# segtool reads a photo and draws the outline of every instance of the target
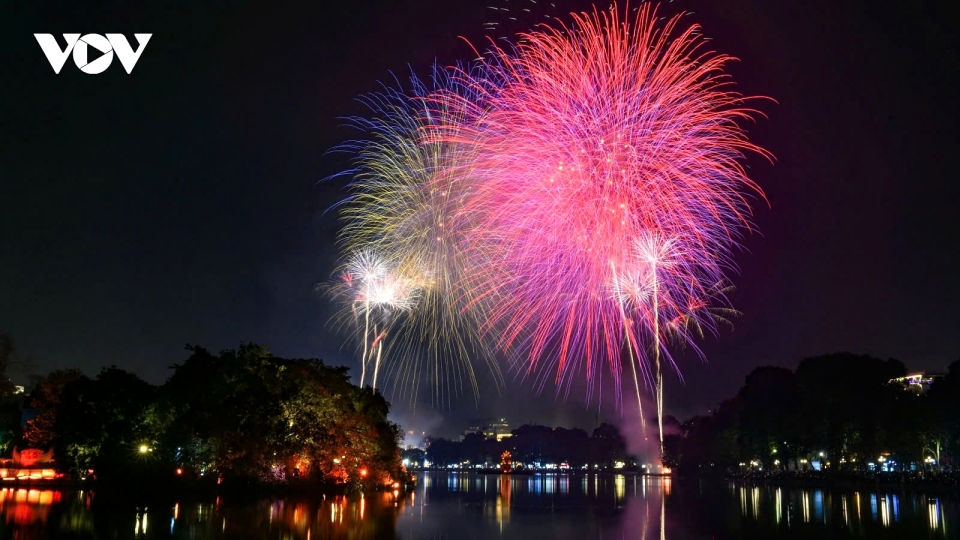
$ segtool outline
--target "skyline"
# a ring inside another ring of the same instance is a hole
[[[281,357],[316,357],[360,371],[358,361],[339,348],[344,339],[325,326],[332,311],[313,286],[328,279],[336,261],[334,215],[322,213],[341,196],[342,182],[319,182],[343,166],[323,152],[352,135],[335,119],[360,110],[352,99],[389,79],[388,70],[426,73],[434,56],[446,64],[469,58],[469,48],[452,36],[465,35],[479,44],[486,2],[470,2],[462,15],[449,5],[399,2],[369,17],[359,9],[281,6],[268,13],[249,7],[141,11],[132,7],[68,8],[50,16],[34,7],[13,10],[5,40],[19,83],[1,118],[7,134],[0,146],[0,176],[9,187],[0,230],[8,250],[0,267],[0,329],[12,335],[22,355],[33,355],[44,369],[77,366],[91,372],[115,363],[159,384],[186,355],[185,342],[217,350],[245,341],[266,344]],[[772,205],[757,207],[758,234],[746,236],[732,303],[743,313],[734,329],[700,342],[710,363],[680,355],[686,388],[667,372],[667,412],[681,417],[707,409],[735,389],[755,366],[771,364],[794,368],[801,358],[843,350],[897,358],[914,371],[941,371],[960,354],[953,303],[960,299],[960,285],[951,278],[960,247],[949,234],[960,222],[949,201],[959,195],[944,159],[958,148],[955,124],[956,41],[937,12],[873,7],[764,6],[761,2],[736,2],[737,9],[724,10],[709,2],[673,2],[691,11],[720,49],[741,59],[732,69],[742,93],[775,97],[780,104],[762,108],[769,117],[750,126],[751,138],[777,156],[773,167],[754,157],[747,162]],[[31,33],[91,31],[154,32],[154,36],[131,76],[117,69],[89,78],[69,66],[54,76]],[[597,413],[576,393],[559,408],[549,387],[539,398],[509,377],[504,399],[484,394],[479,413],[468,398],[448,419],[497,414],[520,403],[544,424],[550,417],[591,418]],[[329,40],[310,39],[322,23]],[[439,413],[418,407],[425,421]]]

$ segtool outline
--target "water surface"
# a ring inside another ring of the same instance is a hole
[[[411,493],[386,492],[362,497],[316,497],[242,501],[225,496],[205,501],[183,501],[169,505],[139,507],[128,501],[106,500],[95,492],[5,488],[0,491],[0,538],[32,539],[73,538],[146,539],[150,538],[207,540],[224,538],[305,539],[504,539],[650,539],[675,540],[747,538],[775,540],[809,538],[891,539],[960,538],[960,505],[956,499],[912,493],[749,487],[732,483],[680,482],[669,478],[554,474],[516,476],[452,473],[425,473],[420,475],[418,489]]]

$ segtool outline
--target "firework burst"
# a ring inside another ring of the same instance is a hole
[[[368,247],[352,254],[340,272],[331,289],[333,295],[344,307],[339,316],[343,328],[352,328],[359,335],[363,348],[360,386],[364,385],[368,363],[375,353],[372,386],[375,391],[381,361],[384,341],[388,330],[398,316],[411,311],[417,306],[421,291],[414,281],[397,273],[381,256]]]
[[[614,375],[618,400],[623,357],[657,392],[658,418],[662,418],[662,361],[677,367],[663,346],[665,334],[689,342],[692,329],[714,328],[716,321],[707,310],[689,308],[706,299],[724,300],[713,288],[734,268],[730,256],[744,230],[750,227],[747,192],[761,194],[740,163],[746,152],[767,153],[749,142],[739,124],[756,114],[731,87],[722,67],[733,58],[704,52],[697,25],[681,30],[679,15],[659,26],[656,8],[646,4],[624,19],[616,8],[573,16],[572,25],[545,26],[519,37],[514,48],[492,47],[482,81],[463,74],[477,94],[471,96],[442,91],[434,101],[465,113],[466,122],[433,126],[427,139],[474,148],[474,188],[457,213],[458,227],[469,230],[464,247],[472,261],[482,261],[484,279],[472,281],[467,297],[492,300],[483,328],[505,350],[521,350],[526,373],[536,378],[538,388],[552,378],[561,389],[585,369],[592,393],[603,365]]]
[[[654,390],[662,449],[663,365],[680,373],[667,345],[699,350],[693,340],[728,320],[726,274],[735,271],[731,256],[750,223],[750,196],[763,196],[741,165],[746,153],[770,154],[749,142],[740,124],[757,116],[722,71],[732,57],[705,51],[698,26],[681,27],[682,15],[662,20],[655,7],[645,3],[623,17],[617,7],[572,15],[571,24],[551,23],[519,36],[511,46],[493,45],[478,67],[435,70],[430,87],[413,78],[410,94],[393,89],[365,98],[373,119],[352,121],[368,138],[342,147],[356,157],[352,195],[341,207],[343,244],[360,265],[343,284],[355,294],[350,309],[358,333],[362,327],[364,361],[388,351],[386,368],[414,393],[422,378],[434,380],[438,398],[465,378],[478,390],[470,359],[485,358],[499,381],[491,349],[505,355],[540,390],[550,380],[567,393],[579,373],[586,373],[589,400],[597,391],[603,369],[612,374],[618,402],[627,365],[639,402],[641,386]],[[412,291],[400,317],[385,319],[366,288],[368,273],[379,287],[392,275]],[[364,261],[365,249],[378,255]]]
[[[448,72],[435,66],[429,85],[412,76],[409,93],[396,86],[362,99],[372,113],[371,119],[353,119],[351,123],[365,133],[367,139],[343,146],[354,155],[356,167],[352,172],[351,197],[341,205],[340,212],[345,224],[341,230],[340,240],[350,253],[374,249],[407,284],[417,289],[416,303],[392,324],[386,372],[399,383],[396,387],[413,401],[422,381],[432,381],[433,402],[449,406],[451,398],[464,392],[464,382],[476,399],[480,394],[472,359],[488,363],[496,385],[502,382],[499,369],[485,341],[479,338],[477,317],[482,316],[484,302],[474,303],[474,310],[463,310],[463,299],[456,291],[476,273],[471,270],[461,248],[463,230],[454,227],[451,218],[472,190],[469,164],[473,162],[472,149],[459,144],[438,141],[430,143],[422,140],[425,127],[436,124],[455,125],[461,120],[453,109],[430,105],[427,97],[440,88],[464,96],[470,91],[448,76]],[[382,343],[374,347],[379,356]]]

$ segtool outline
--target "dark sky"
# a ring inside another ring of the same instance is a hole
[[[409,66],[424,75],[434,58],[446,64],[473,57],[458,35],[480,43],[490,4],[507,5],[503,0],[353,0],[349,2],[194,2],[190,8],[136,3],[7,3],[0,9],[2,93],[0,115],[0,329],[12,335],[31,372],[78,366],[92,374],[112,363],[160,384],[191,342],[217,351],[247,341],[266,343],[280,356],[320,357],[337,364],[353,364],[337,336],[325,328],[331,310],[313,287],[329,277],[335,258],[336,217],[322,213],[342,195],[343,182],[320,182],[345,164],[324,152],[351,135],[336,118],[363,112],[353,99]],[[794,367],[802,357],[844,349],[900,359],[914,370],[941,370],[960,355],[960,286],[957,271],[960,191],[954,161],[957,155],[958,40],[952,10],[929,3],[861,1],[675,0],[669,10],[690,9],[717,49],[741,59],[731,70],[743,93],[776,98],[762,108],[769,116],[750,128],[751,138],[777,155],[776,165],[751,158],[751,174],[766,191],[771,205],[757,207],[759,234],[746,238],[734,302],[744,314],[734,329],[702,343],[710,362],[683,358],[685,386],[668,377],[667,409],[683,417],[703,410],[734,393],[750,370],[765,363]],[[478,411],[469,400],[442,415],[420,406],[414,419],[404,404],[397,404],[398,418],[408,426],[454,432],[470,417],[501,413],[513,422],[593,424],[596,412],[577,398],[558,406],[550,390],[536,399],[527,385],[511,384],[499,398],[488,388]],[[39,32],[154,34],[131,76],[117,62],[101,76],[84,75],[70,60],[56,76],[32,35]],[[556,0],[559,15],[585,4]]]

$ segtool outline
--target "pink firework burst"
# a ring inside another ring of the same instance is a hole
[[[697,25],[682,29],[680,15],[659,23],[656,8],[646,3],[624,18],[617,9],[572,15],[572,24],[545,26],[519,37],[513,49],[494,47],[486,57],[486,79],[464,77],[480,97],[468,100],[448,92],[434,96],[444,107],[466,111],[464,125],[432,127],[426,138],[476,146],[476,160],[469,165],[477,183],[457,213],[457,226],[468,232],[464,248],[481,277],[472,279],[463,294],[491,306],[485,330],[503,348],[519,354],[526,374],[534,376],[538,389],[551,378],[562,388],[585,370],[592,394],[604,365],[614,375],[619,400],[621,373],[627,364],[658,392],[658,412],[662,412],[660,358],[677,368],[663,344],[667,337],[693,340],[688,330],[716,327],[706,303],[726,300],[716,287],[734,267],[730,255],[744,231],[750,229],[750,196],[763,194],[747,176],[741,162],[747,152],[771,155],[749,142],[740,124],[756,115],[722,70],[732,57],[704,51]]]

